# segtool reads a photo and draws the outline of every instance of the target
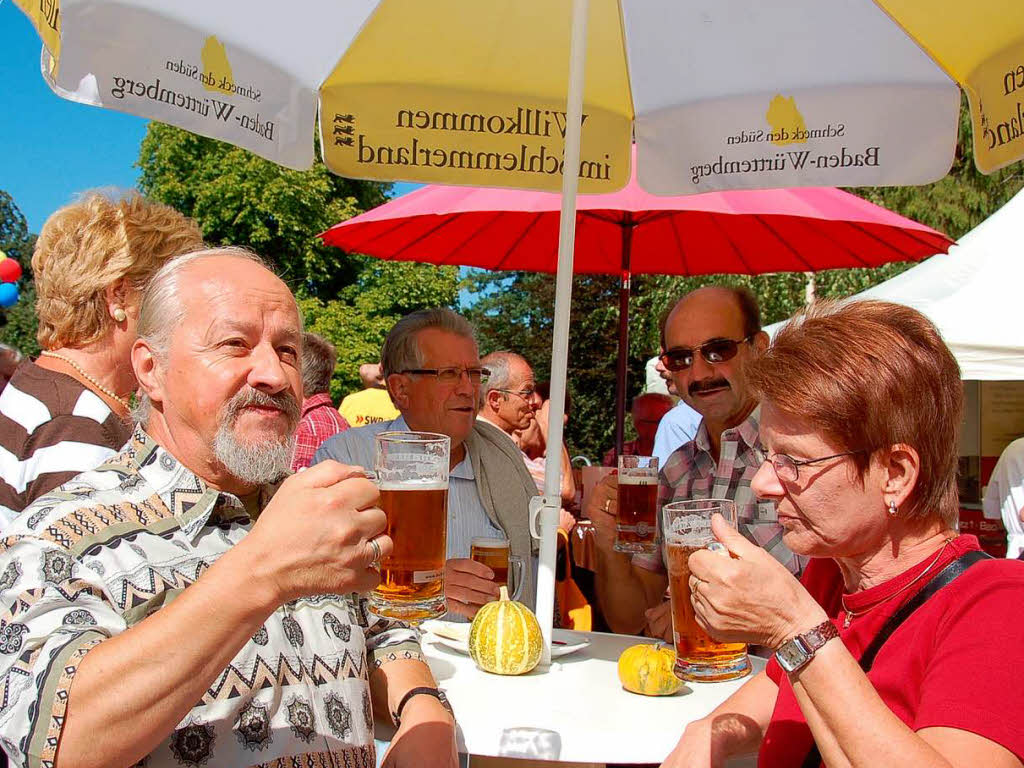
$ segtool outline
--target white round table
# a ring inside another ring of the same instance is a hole
[[[459,725],[460,749],[471,755],[531,757],[535,759],[587,763],[660,763],[674,747],[688,722],[705,716],[750,678],[721,683],[689,683],[677,694],[667,697],[646,697],[623,690],[617,677],[617,660],[623,649],[638,643],[655,641],[632,636],[573,632],[590,640],[589,647],[553,660],[551,668],[521,676],[502,676],[485,673],[466,655],[435,642],[432,635],[424,634],[422,646],[432,671],[451,702]],[[764,668],[765,660],[751,656],[755,673]]]

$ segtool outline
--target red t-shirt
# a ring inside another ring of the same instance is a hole
[[[842,573],[836,561],[830,558],[810,558],[804,570],[800,580],[804,587],[826,612],[829,618],[835,618],[842,610],[842,597],[844,590],[844,583]]]
[[[995,559],[975,564],[951,584],[937,592],[894,632],[877,656],[868,677],[881,698],[898,717],[915,731],[930,727],[951,727],[979,734],[1024,759],[1024,685],[1020,684],[1024,663],[1024,562]],[[779,686],[778,699],[759,754],[759,766],[799,768],[814,743],[787,676],[772,658],[765,671]],[[845,609],[834,620],[843,642],[857,660],[888,618],[948,563],[968,551],[980,549],[976,537],[962,534],[948,546],[939,560],[921,580],[905,592],[853,619],[848,629],[844,629]],[[911,582],[932,564],[935,555],[931,555],[893,580],[856,594],[843,596],[846,606],[855,614]],[[820,571],[824,579],[834,579],[834,573],[824,568]]]

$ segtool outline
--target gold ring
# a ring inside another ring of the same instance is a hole
[[[375,537],[369,540],[368,543],[373,549],[374,555],[371,561],[371,565],[376,565],[379,563],[383,556],[381,548]]]
[[[603,510],[606,514],[609,513],[611,500],[610,499],[606,499],[603,505]]]

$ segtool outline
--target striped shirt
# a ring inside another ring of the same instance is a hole
[[[73,680],[81,660],[92,647],[139,624],[198,580],[219,558],[245,539],[254,524],[243,500],[209,486],[139,428],[121,452],[102,466],[80,475],[26,508],[0,539],[0,744],[15,766],[50,766],[60,739]],[[183,719],[161,739],[141,764],[149,768],[278,766],[375,768],[369,677],[374,670],[395,660],[422,660],[417,633],[406,624],[380,619],[369,612],[367,598],[352,594],[323,594],[288,601],[275,610],[237,652]],[[266,507],[277,488],[265,486],[253,501],[253,516]],[[147,659],[146,663],[171,663],[169,659]]]
[[[131,436],[131,425],[119,418],[100,397],[73,377],[47,369],[26,361],[20,365],[0,395],[0,530],[6,527],[17,514],[37,498],[82,472],[93,468],[115,455]]]
[[[736,427],[722,432],[719,462],[715,463],[711,450],[711,441],[705,422],[701,422],[695,438],[672,453],[662,469],[659,487],[659,506],[672,501],[708,498],[722,498],[734,500],[737,508],[738,530],[749,540],[766,550],[796,575],[800,574],[807,559],[794,555],[782,541],[783,528],[778,523],[775,503],[770,500],[758,500],[750,483],[760,466],[756,451],[761,447],[759,437],[759,407],[746,420]],[[664,571],[662,554],[633,556],[633,564],[655,571]]]

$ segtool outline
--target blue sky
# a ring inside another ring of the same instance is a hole
[[[75,193],[94,187],[133,187],[139,175],[134,165],[148,122],[137,117],[66,101],[54,95],[40,75],[40,41],[28,20],[12,3],[0,1],[0,97],[5,108],[4,118],[0,120],[0,188],[8,192],[26,217],[31,231],[37,232],[49,214],[72,198]],[[402,194],[418,185],[395,184],[395,194]]]

